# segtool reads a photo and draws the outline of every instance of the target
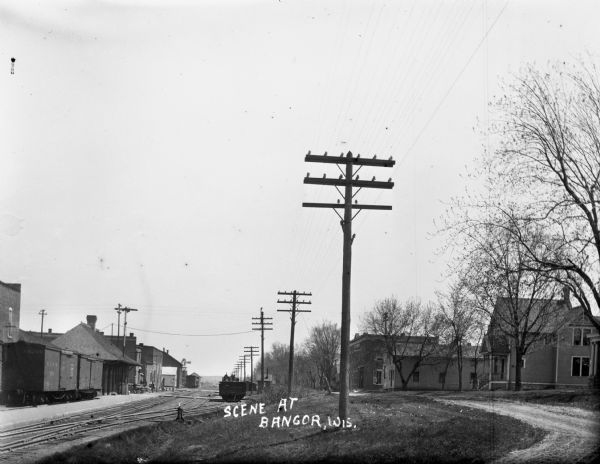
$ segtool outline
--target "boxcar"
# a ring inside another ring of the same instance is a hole
[[[223,400],[228,402],[235,401],[240,401],[246,394],[247,382],[239,381],[223,381],[219,383],[219,394],[223,399]]]
[[[48,345],[20,341],[3,345],[3,382],[2,389],[9,403],[32,404],[48,403],[55,401],[70,401],[85,398],[93,398],[101,388],[102,368],[102,361],[90,358],[75,352]]]

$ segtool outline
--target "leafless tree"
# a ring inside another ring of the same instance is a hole
[[[511,189],[515,197],[519,197],[522,206],[521,227],[509,229],[541,271],[547,272],[570,289],[591,323],[600,331],[600,322],[592,316],[600,306],[600,226],[599,222],[600,180],[600,86],[596,66],[571,66],[563,63],[555,66],[550,72],[541,72],[530,66],[498,103],[503,120],[498,132],[503,136],[500,148],[495,154],[495,172],[499,183]],[[545,232],[545,247],[530,248],[527,243],[527,229],[533,224]],[[503,204],[497,208],[508,216]]]
[[[435,316],[435,312],[431,305],[423,305],[419,300],[412,300],[402,303],[394,297],[390,297],[377,302],[371,311],[366,314],[363,323],[363,329],[370,333],[383,336],[387,352],[393,361],[396,371],[400,377],[403,390],[407,389],[408,383],[420,366],[439,362],[438,340],[437,335],[440,328],[440,319]],[[410,358],[412,365],[407,362]]]
[[[476,339],[477,330],[481,325],[481,313],[477,310],[466,280],[464,276],[460,276],[455,282],[451,284],[446,293],[438,293],[438,304],[443,330],[442,340],[447,347],[446,357],[448,361],[446,364],[444,374],[446,373],[452,359],[456,358],[456,364],[459,382],[459,391],[463,389],[462,381],[463,363],[464,359],[463,352],[466,343]]]
[[[498,218],[490,217],[487,222],[472,223],[468,229],[462,229],[466,236],[465,241],[469,243],[463,262],[465,277],[464,281],[469,290],[474,306],[490,318],[488,337],[507,336],[515,350],[515,390],[521,389],[521,369],[523,357],[531,346],[542,337],[547,329],[558,324],[564,312],[559,311],[559,302],[554,298],[559,293],[557,281],[548,274],[536,268],[527,250],[532,249],[544,248],[543,235],[530,232],[529,236],[523,236],[518,240],[512,227],[519,222],[514,216],[511,222],[500,225]]]
[[[329,392],[331,392],[331,384],[335,373],[336,365],[336,361],[340,348],[340,330],[336,323],[324,322],[312,328],[306,344],[306,349],[308,357],[312,362],[316,369],[320,385],[326,387]]]

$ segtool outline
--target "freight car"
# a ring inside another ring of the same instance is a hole
[[[3,382],[2,389],[8,403],[15,404],[36,404],[49,403],[57,401],[69,401],[94,398],[101,389],[103,361],[46,344],[31,343],[20,341],[14,343],[4,344],[3,349]]]
[[[256,391],[256,383],[253,383],[246,381],[228,380],[224,380],[219,383],[219,394],[223,399],[224,401],[231,402],[235,402],[239,401],[245,397],[247,393],[251,393],[252,391]]]

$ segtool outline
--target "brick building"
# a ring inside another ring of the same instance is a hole
[[[384,336],[365,333],[361,335],[356,334],[350,345],[350,389],[379,390],[393,390],[402,388],[400,377],[392,358],[386,349]],[[407,383],[407,390],[429,390],[458,389],[459,381],[456,356],[448,356],[448,347],[444,345],[437,345],[437,340],[434,354],[428,357],[415,371]],[[478,347],[468,345],[463,347],[462,389],[477,388],[483,374],[483,358],[478,352]],[[400,337],[399,342],[405,345],[404,352],[405,356],[402,362],[404,375],[412,370],[418,359],[417,353],[420,345],[423,341],[423,337],[414,336],[410,337]]]

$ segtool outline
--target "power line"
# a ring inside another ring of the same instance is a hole
[[[147,330],[133,327],[130,327],[131,329],[142,332],[147,333],[151,333],[165,335],[181,336],[198,337],[203,337],[224,336],[237,335],[242,334],[251,333],[251,331],[246,331],[229,333],[207,334],[195,334],[177,333],[173,333],[158,331]]]

